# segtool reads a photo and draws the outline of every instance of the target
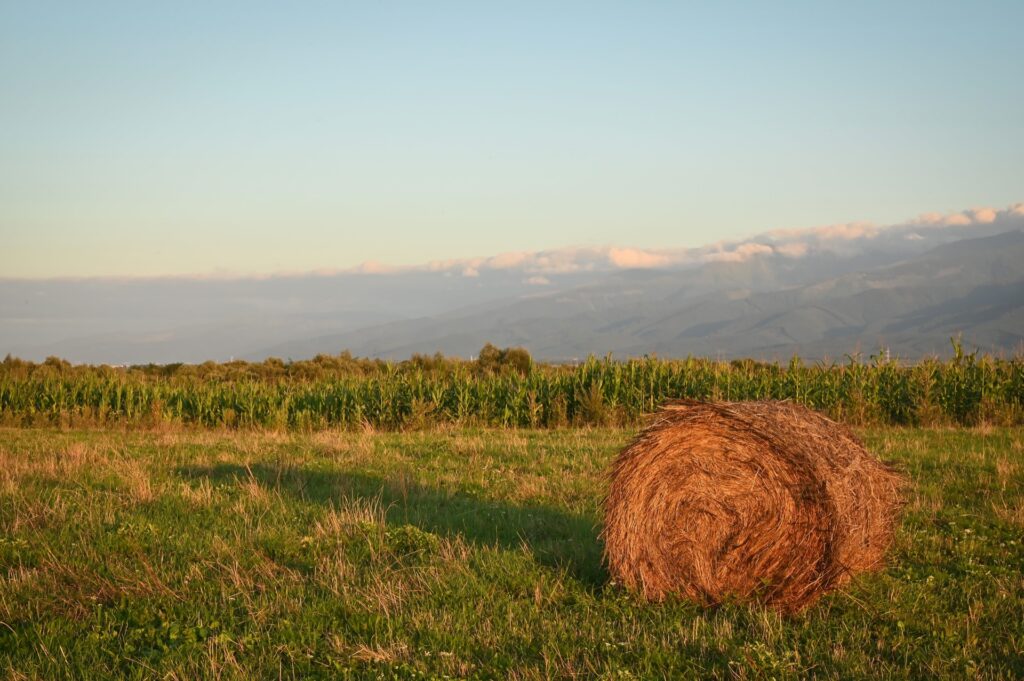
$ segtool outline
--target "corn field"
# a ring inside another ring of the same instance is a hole
[[[1024,358],[1003,359],[961,352],[948,361],[930,359],[909,365],[876,356],[864,361],[852,357],[840,363],[806,364],[796,357],[787,364],[699,359],[671,360],[648,358],[625,361],[592,358],[576,366],[532,364],[526,371],[479,372],[472,362],[442,361],[440,367],[425,367],[412,362],[363,364],[358,371],[267,376],[260,373],[267,364],[198,365],[201,376],[177,367],[120,368],[70,365],[57,359],[39,365],[9,358],[0,364],[0,424],[11,426],[63,426],[114,425],[152,427],[167,424],[213,427],[310,430],[332,428],[412,429],[447,423],[506,428],[636,424],[667,400],[682,398],[705,400],[793,400],[854,425],[929,425],[1024,424]]]

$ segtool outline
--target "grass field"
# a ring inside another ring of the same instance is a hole
[[[627,430],[434,430],[410,433],[290,433],[0,429],[0,672],[11,678],[295,678],[305,677],[666,678],[908,677],[1015,678],[1024,673],[1024,429],[861,430],[868,447],[906,472],[914,483],[890,565],[789,619],[756,607],[729,605],[708,612],[683,602],[646,606],[607,581],[598,537],[603,468],[632,433]]]

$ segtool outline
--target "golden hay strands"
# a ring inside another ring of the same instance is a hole
[[[871,456],[848,429],[804,407],[788,402],[704,403],[682,401],[667,405],[613,463],[605,506],[604,551],[613,579],[655,602],[672,592],[710,606],[728,599],[756,599],[785,612],[796,612],[845,582],[854,574],[880,566],[890,545],[901,504],[902,477]]]

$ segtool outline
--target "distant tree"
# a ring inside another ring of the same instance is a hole
[[[437,352],[433,355],[428,355],[415,353],[407,360],[400,364],[404,367],[409,367],[415,370],[438,372],[441,371],[450,370],[456,363],[446,358],[441,352]]]
[[[482,373],[494,373],[500,370],[501,362],[501,350],[488,341],[481,349],[478,354],[477,364],[478,370]]]
[[[518,347],[500,349],[488,342],[481,348],[477,361],[478,373],[492,373],[513,372],[526,376],[530,371],[533,364],[532,358],[526,348]]]
[[[520,347],[515,347],[504,350],[503,365],[509,368],[524,376],[529,374],[533,363],[532,358],[528,351],[524,348]]]
[[[177,362],[179,363],[172,363],[164,365],[160,368],[160,375],[164,377],[171,377],[176,375],[182,368],[184,366],[183,363]]]
[[[67,370],[71,368],[71,364],[67,361],[61,358],[54,356],[48,356],[42,365],[55,368],[59,370]]]

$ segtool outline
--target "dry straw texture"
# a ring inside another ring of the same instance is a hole
[[[796,612],[845,582],[854,574],[880,566],[891,541],[901,503],[902,478],[888,466],[873,458],[847,428],[799,405],[785,402],[705,403],[685,401],[669,404],[614,462],[605,507],[604,549],[613,579],[656,602],[672,592],[710,606],[728,599],[756,599],[785,612]]]

